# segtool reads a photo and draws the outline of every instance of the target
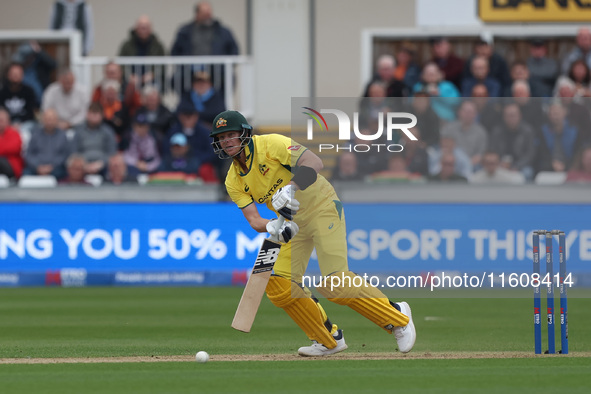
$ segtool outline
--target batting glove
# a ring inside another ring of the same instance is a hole
[[[272,200],[272,204],[274,208],[280,215],[289,220],[292,220],[294,215],[296,214],[299,208],[300,204],[294,197],[295,191],[291,185],[288,185],[281,188],[273,195]]]
[[[283,243],[287,243],[298,233],[299,229],[298,225],[294,222],[289,221],[285,221],[281,226],[276,226],[279,224],[277,219],[272,219],[267,223],[266,228],[268,233],[272,236],[278,239],[279,242]]]

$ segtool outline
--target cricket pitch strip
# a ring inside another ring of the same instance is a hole
[[[392,353],[377,353],[347,352],[324,357],[302,357],[296,354],[241,355],[237,354],[211,355],[210,362],[264,361],[299,361],[322,360],[402,360],[425,359],[443,360],[448,359],[505,359],[551,357],[591,357],[591,352],[574,352],[568,355],[536,355],[530,352],[417,352],[408,354]],[[163,362],[195,362],[195,355],[174,355],[170,356],[140,356],[118,357],[70,358],[0,358],[0,364],[59,364],[112,363],[140,363]]]

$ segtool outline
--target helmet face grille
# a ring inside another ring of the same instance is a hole
[[[241,148],[238,152],[231,156],[226,153],[223,149],[217,137],[218,136],[214,136],[214,140],[211,144],[213,148],[215,154],[217,154],[220,159],[225,159],[232,158],[238,156],[251,141],[250,129],[244,128],[243,127],[241,135],[236,138],[240,138],[240,148]]]

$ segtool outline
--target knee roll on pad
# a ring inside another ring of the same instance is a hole
[[[330,301],[342,305],[350,306],[349,307],[387,331],[391,333],[394,326],[405,326],[409,320],[407,316],[403,314],[391,305],[389,301],[380,290],[370,285],[362,279],[352,280],[355,278],[362,278],[352,272],[348,271],[344,272],[337,272],[330,275],[336,276],[341,279],[340,282],[327,280],[325,286],[316,288],[319,292]],[[362,282],[362,286],[354,286]]]
[[[336,342],[331,333],[325,326],[326,315],[317,303],[297,284],[289,280],[279,276],[271,276],[266,289],[267,296],[273,304],[283,309],[304,332],[310,340],[315,340],[330,349],[336,347]]]

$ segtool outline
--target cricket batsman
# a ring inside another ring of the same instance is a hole
[[[254,230],[277,236],[283,245],[266,288],[266,293],[271,302],[284,310],[312,341],[312,345],[299,348],[298,353],[303,356],[323,356],[333,354],[347,349],[342,330],[330,321],[319,302],[308,289],[301,286],[301,279],[305,272],[312,252],[316,248],[320,270],[324,280],[339,277],[338,281],[327,280],[316,288],[318,292],[332,302],[349,307],[395,336],[399,351],[405,353],[411,350],[417,338],[409,305],[405,302],[390,302],[382,292],[363,281],[364,286],[351,286],[351,283],[360,283],[357,275],[348,269],[345,218],[342,205],[333,187],[319,172],[323,167],[321,159],[312,152],[284,136],[276,134],[252,136],[252,127],[241,113],[234,111],[224,111],[215,117],[211,134],[213,148],[220,158],[233,159],[225,183],[229,195]],[[255,203],[264,203],[272,210],[286,219],[279,227],[279,220],[262,218]]]

